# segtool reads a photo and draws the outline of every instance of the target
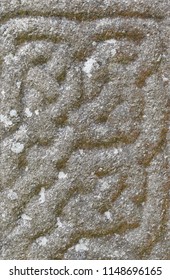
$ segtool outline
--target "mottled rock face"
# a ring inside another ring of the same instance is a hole
[[[169,98],[170,55],[169,42],[170,34],[169,1],[137,1],[133,0],[121,1],[66,1],[33,1],[19,0],[14,1],[2,0],[0,4],[0,17],[1,21],[0,32],[0,92],[1,96],[0,117],[1,156],[0,161],[0,259],[170,259],[170,242],[169,173],[170,163]]]

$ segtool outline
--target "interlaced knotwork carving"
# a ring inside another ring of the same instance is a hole
[[[168,219],[168,173],[169,167],[167,141],[168,107],[167,84],[162,73],[164,62],[164,49],[158,22],[148,14],[147,19],[129,9],[125,14],[117,12],[116,17],[106,16],[86,19],[80,14],[72,18],[68,14],[62,16],[37,14],[28,8],[28,15],[19,13],[13,17],[2,12],[2,24],[0,29],[1,95],[1,159],[0,163],[1,175],[0,220],[2,247],[1,258],[6,259],[12,258],[17,259],[105,258],[155,258],[154,252],[167,234],[166,227]]]

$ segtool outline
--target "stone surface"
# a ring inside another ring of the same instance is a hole
[[[0,143],[1,147],[0,168],[0,259],[170,259],[170,226],[169,189],[170,147],[169,114],[170,96],[169,90],[170,68],[170,0],[150,0],[80,1],[54,0],[0,0],[0,72],[1,76],[0,85]]]

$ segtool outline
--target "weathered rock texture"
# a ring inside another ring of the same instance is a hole
[[[96,0],[83,1],[79,0],[0,0],[0,72],[1,76],[0,87],[1,102],[0,109],[0,133],[1,139],[0,176],[0,253],[1,259],[170,259],[170,222],[169,191],[170,145],[169,114],[170,96],[168,92],[170,71],[170,0],[138,0],[108,0],[104,1]]]

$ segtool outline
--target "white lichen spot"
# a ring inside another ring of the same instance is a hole
[[[58,179],[63,179],[67,178],[67,174],[62,171],[60,171],[58,175]]]
[[[104,214],[107,219],[108,220],[112,220],[112,216],[111,212],[107,211],[104,213]]]
[[[26,166],[25,170],[27,173],[28,169],[28,166]]]
[[[25,111],[26,116],[29,118],[32,116],[32,113],[29,108],[26,108]]]
[[[109,186],[108,182],[102,180],[101,183],[101,188],[99,188],[103,191],[108,189],[109,187]]]
[[[97,170],[100,172],[103,172],[103,167],[101,167]],[[95,174],[95,173],[94,172],[94,174]]]
[[[84,155],[84,150],[83,149],[79,149],[79,151],[80,155]]]
[[[119,152],[119,150],[115,148],[113,151],[116,156]]]
[[[19,80],[18,82],[16,82],[17,87],[19,90],[21,86],[21,82]]]
[[[157,59],[157,62],[160,62],[162,58],[162,54],[160,54]]]
[[[59,217],[57,217],[57,226],[61,228],[62,226],[63,228],[63,225]]]
[[[31,221],[32,219],[32,218],[25,214],[22,214],[21,217],[24,221]]]
[[[39,200],[40,204],[44,203],[45,201],[45,188],[42,187],[40,193],[39,192],[40,197]]]
[[[4,100],[5,95],[5,91],[3,89],[1,92],[3,98]]]
[[[107,40],[104,42],[108,44],[112,46],[110,47],[112,47],[110,51],[112,56],[114,56],[116,53],[116,47],[117,41],[113,39],[109,39],[111,40]]]
[[[2,122],[6,128],[7,127],[8,127],[12,125],[12,121],[8,119],[8,117],[1,114],[0,117],[0,122]]]
[[[39,110],[35,110],[35,114],[38,115],[39,115]]]
[[[42,237],[38,238],[36,242],[41,246],[45,246],[47,244],[48,240],[46,237]]]
[[[162,76],[163,82],[166,83],[170,80],[169,79],[163,75]]]
[[[91,72],[95,62],[97,61],[92,57],[90,58],[84,63],[84,67],[82,68],[83,72],[85,72],[89,78],[92,76]]]
[[[83,240],[79,240],[79,243],[75,245],[75,251],[78,252],[87,251],[88,249],[87,245]]]
[[[119,258],[120,258],[120,252],[119,251],[115,251],[113,252],[114,256],[114,257]]]
[[[6,216],[5,212],[4,214],[3,212],[2,215],[3,221]]]
[[[8,55],[4,57],[4,61],[6,64],[7,65],[11,65],[11,63],[14,59],[14,55],[11,53],[8,54]]]
[[[17,111],[14,109],[13,108],[10,112],[10,117],[17,117]]]
[[[114,44],[114,46],[117,42],[117,40],[113,39],[109,39],[111,40],[106,40],[105,42],[110,44]]]
[[[17,193],[12,190],[10,190],[7,195],[8,198],[12,200],[17,200],[18,198],[18,197]]]
[[[24,149],[24,144],[22,144],[18,142],[14,143],[12,143],[11,150],[13,152],[17,154],[21,153]]]

